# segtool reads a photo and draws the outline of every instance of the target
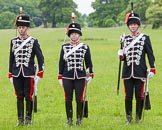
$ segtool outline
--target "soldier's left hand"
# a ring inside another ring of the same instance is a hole
[[[92,78],[91,76],[90,76],[86,78],[87,84],[87,85],[91,82]]]
[[[148,79],[148,80],[154,76],[154,73],[153,72],[149,72],[147,77]]]
[[[38,82],[40,79],[40,77],[39,76],[35,76],[34,80],[35,82],[35,86],[37,86]]]

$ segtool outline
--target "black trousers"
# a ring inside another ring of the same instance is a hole
[[[132,120],[132,103],[134,90],[135,90],[136,106],[136,121],[141,120],[143,106],[144,94],[143,95],[144,91],[144,82],[139,79],[138,79],[130,78],[132,79],[124,80],[125,92],[125,105],[126,117],[129,122]]]
[[[86,82],[85,79],[74,79],[76,80],[63,79],[64,94],[65,101],[72,101],[73,99],[73,91],[75,90],[76,103],[77,102],[82,102],[84,101],[83,96],[84,96],[85,82]]]
[[[24,97],[26,101],[32,101],[32,97],[34,89],[34,78],[26,77],[28,78],[21,76],[17,77],[13,77],[13,82],[15,90],[15,93],[17,97],[17,100],[24,100]]]
[[[27,78],[22,76],[21,74],[19,77],[13,77],[13,82],[15,90],[15,92],[17,99],[17,106],[18,120],[24,120],[24,98],[26,101],[26,120],[31,120],[32,110],[32,105],[33,107],[32,101],[32,97],[34,89],[34,78],[27,77]]]
[[[136,100],[144,100],[144,94],[143,96],[144,90],[144,82],[142,80],[133,78],[129,78],[131,79],[124,80],[125,94],[125,100],[132,101],[133,99],[133,94],[135,90],[135,96]]]

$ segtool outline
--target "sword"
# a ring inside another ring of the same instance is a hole
[[[83,100],[84,98],[83,107],[83,115],[82,116],[86,118],[88,118],[88,101],[87,88],[87,80],[85,81],[86,87],[85,85],[84,95]],[[86,69],[87,77],[89,77],[89,68]]]
[[[33,97],[33,109],[36,114],[37,111],[37,86],[38,85],[34,84],[34,88]],[[35,77],[37,75],[38,69],[38,65],[36,64],[34,65],[35,71]]]
[[[144,97],[144,101],[143,108],[145,110],[151,110],[151,105],[149,95],[148,85],[149,81],[148,76],[147,77],[145,83]],[[144,110],[143,112],[143,121],[144,119]],[[147,74],[147,76],[149,72],[148,70]]]
[[[121,73],[121,70],[122,62],[120,58],[119,59],[119,63],[118,72],[118,76],[117,89],[117,95],[119,95],[119,91],[120,83],[120,79],[121,75],[120,77]],[[123,47],[124,39],[125,38],[125,34],[123,34],[120,38],[120,49],[124,48]]]
[[[85,80],[86,84],[84,92],[84,96],[83,109],[83,117],[88,118],[88,101],[87,88],[87,80],[86,82]]]

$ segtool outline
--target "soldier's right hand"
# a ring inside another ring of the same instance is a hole
[[[58,80],[60,85],[63,86],[63,84],[62,79],[60,79]]]
[[[11,72],[8,72],[8,77],[12,85],[13,85],[13,77]]]
[[[12,77],[10,78],[9,78],[12,85],[13,85],[13,77]]]
[[[118,56],[123,56],[124,54],[124,53],[123,49],[119,49],[118,52]]]
[[[59,74],[58,76],[58,80],[60,85],[63,86],[62,75]]]

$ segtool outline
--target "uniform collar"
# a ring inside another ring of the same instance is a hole
[[[141,34],[139,33],[141,32],[136,32],[135,34],[130,34],[131,37],[136,37]]]
[[[79,41],[75,42],[71,41],[70,44],[73,45],[77,45],[81,42]]]
[[[27,35],[23,37],[21,36],[18,37],[22,40],[23,40],[27,39],[29,36],[30,35]]]

